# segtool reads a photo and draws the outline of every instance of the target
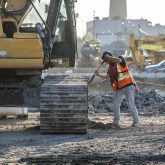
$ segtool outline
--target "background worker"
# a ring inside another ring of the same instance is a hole
[[[119,127],[120,125],[120,107],[123,99],[124,99],[125,96],[128,102],[129,106],[129,107],[132,113],[133,119],[132,127],[138,126],[139,120],[138,112],[134,101],[134,93],[139,90],[137,85],[130,72],[129,71],[128,65],[126,63],[125,59],[121,56],[117,57],[113,57],[112,53],[107,51],[103,53],[101,57],[103,61],[109,64],[107,75],[101,75],[96,69],[95,74],[95,75],[103,79],[110,79],[111,84],[114,92],[115,92],[114,103],[114,115],[113,124],[115,127]]]

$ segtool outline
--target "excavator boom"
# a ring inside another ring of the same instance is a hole
[[[156,64],[161,61],[164,60],[165,41],[165,40],[163,37],[159,36],[145,36],[145,37],[140,39],[135,37],[132,33],[129,38],[130,43],[128,51],[129,55],[130,55],[129,58],[126,58],[127,62],[129,63],[132,68],[133,64],[135,68],[135,65],[139,67],[140,69],[144,69],[145,66],[151,64]]]

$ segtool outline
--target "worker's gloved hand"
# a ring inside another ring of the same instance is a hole
[[[97,71],[96,69],[94,73],[97,77],[99,74],[98,69]]]

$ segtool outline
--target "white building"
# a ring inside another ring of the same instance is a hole
[[[101,20],[97,17],[95,17],[93,21],[87,22],[87,26],[86,37],[90,37],[95,38],[99,41],[102,46],[103,50],[108,48],[109,49],[119,52],[121,50],[125,50],[126,47],[128,47],[128,38],[130,34],[134,34],[136,38],[141,38],[145,36],[146,35],[157,35],[164,34],[165,36],[165,26],[159,25],[152,26],[152,23],[146,19],[127,19],[126,2],[126,0],[111,0],[110,3],[110,13],[109,17],[101,19]]]

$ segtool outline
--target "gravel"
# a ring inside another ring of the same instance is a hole
[[[142,89],[144,90],[141,90],[137,93],[135,93],[135,103],[137,107],[140,114],[149,114],[153,113],[157,114],[157,113],[161,114],[165,113],[164,105],[165,99],[165,97],[161,96],[154,90],[146,89]],[[89,101],[90,109],[95,108],[95,112],[98,113],[99,113],[99,109],[102,113],[104,110],[104,112],[108,111],[109,112],[113,112],[114,108],[113,102],[114,94],[115,93],[110,92],[108,93],[93,93],[89,94]],[[128,103],[126,99],[124,99],[121,105],[121,111],[124,112],[130,112],[129,110]]]

